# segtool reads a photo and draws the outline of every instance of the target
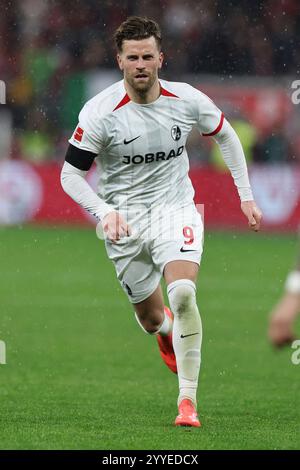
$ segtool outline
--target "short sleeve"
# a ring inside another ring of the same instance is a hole
[[[79,115],[79,122],[72,136],[69,140],[69,143],[78,148],[82,150],[88,151],[94,153],[98,155],[103,148],[104,144],[104,140],[103,129],[99,117],[96,115],[91,106],[88,102],[82,109]]]
[[[224,119],[224,115],[221,111],[210,98],[198,90],[194,88],[194,100],[196,124],[197,128],[201,132],[203,136],[212,136],[217,134],[222,128]]]

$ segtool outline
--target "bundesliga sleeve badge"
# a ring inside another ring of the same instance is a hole
[[[78,126],[75,131],[74,136],[74,140],[80,143],[81,142],[83,137],[84,131],[81,127]]]

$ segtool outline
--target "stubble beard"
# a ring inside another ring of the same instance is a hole
[[[133,89],[135,93],[136,93],[141,97],[145,97],[145,96],[149,91],[151,89],[155,82],[157,77],[154,75],[150,75],[148,81],[146,82],[139,82],[141,83],[136,82],[134,78],[133,77],[127,78],[129,77],[126,78],[129,84]]]

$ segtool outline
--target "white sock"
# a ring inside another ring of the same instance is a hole
[[[190,399],[196,407],[197,403],[196,397],[201,358],[202,328],[201,320],[196,302],[196,287],[194,283],[187,279],[181,279],[169,284],[167,290],[171,309],[174,315],[173,330],[173,345],[177,363],[179,386],[179,391],[178,404],[185,398]]]
[[[135,312],[135,317],[139,325],[145,333],[150,334],[158,334],[162,336],[167,336],[172,331],[173,323],[171,319],[164,311],[164,318],[162,323],[159,328],[156,332],[150,333],[144,328],[138,317],[136,313]]]
[[[285,288],[287,292],[294,294],[300,294],[300,271],[294,270],[296,271],[291,271],[288,276],[285,284]]]

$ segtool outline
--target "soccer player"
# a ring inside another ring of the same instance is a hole
[[[236,134],[221,112],[207,96],[186,83],[171,82],[158,79],[158,73],[162,66],[161,33],[157,23],[147,18],[131,17],[120,25],[115,34],[118,66],[125,77],[100,93],[86,103],[79,115],[79,123],[71,138],[61,176],[61,182],[64,189],[73,199],[100,220],[106,236],[105,244],[108,256],[114,263],[118,279],[134,308],[137,321],[144,331],[157,337],[161,355],[168,367],[178,375],[179,387],[177,425],[200,427],[196,397],[201,356],[202,326],[196,300],[196,281],[202,253],[203,227],[202,220],[193,202],[194,191],[188,175],[189,165],[185,144],[192,127],[196,126],[203,136],[214,136],[220,146],[224,158],[230,170],[241,199],[241,208],[252,230],[259,231],[262,214],[253,200],[243,150]],[[86,182],[85,177],[95,159],[99,172],[99,187],[97,195]],[[162,275],[165,281],[171,310],[165,307],[160,282]]]
[[[277,305],[274,308],[271,313],[268,335],[271,342],[274,346],[279,347],[291,344],[295,337],[293,333],[293,326],[297,317],[300,313],[300,253],[299,253],[297,262],[294,270],[290,271],[285,282],[285,291]]]

